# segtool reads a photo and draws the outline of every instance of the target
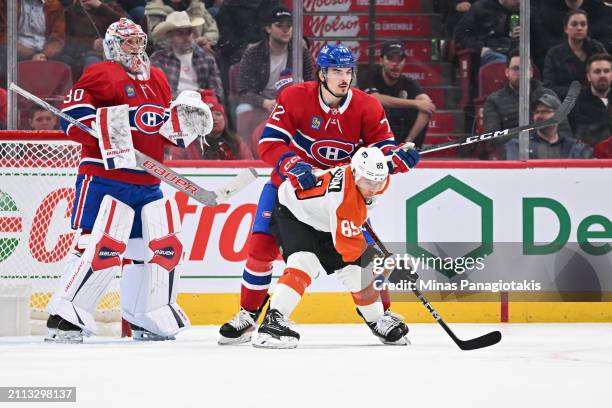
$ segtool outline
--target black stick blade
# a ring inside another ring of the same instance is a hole
[[[476,338],[468,340],[463,340],[457,339],[456,344],[463,350],[473,350],[488,347],[499,343],[502,337],[501,332],[496,331],[491,332]]]

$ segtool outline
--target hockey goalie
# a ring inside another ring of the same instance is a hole
[[[135,149],[159,161],[163,161],[164,146],[169,143],[184,147],[196,138],[207,135],[212,129],[212,117],[209,107],[202,102],[197,92],[184,91],[171,103],[171,92],[167,79],[161,70],[151,66],[145,50],[147,38],[141,27],[127,19],[123,18],[109,26],[103,42],[105,61],[89,66],[66,97],[62,111],[93,129],[97,138],[62,119],[62,127],[68,137],[82,145],[71,224],[72,228],[82,231],[58,286],[48,306],[48,334],[45,340],[52,342],[82,343],[84,334],[95,334],[97,330],[94,314],[96,305],[115,276],[121,274],[121,310],[123,318],[131,324],[134,340],[168,340],[189,327],[190,321],[176,301],[183,251],[181,228],[177,206],[173,198],[163,197],[159,180],[136,167]]]

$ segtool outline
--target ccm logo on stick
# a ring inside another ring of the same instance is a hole
[[[466,139],[466,144],[484,140],[497,138],[508,134],[509,130],[510,129],[504,129],[506,130],[486,133],[479,135],[472,136]]]

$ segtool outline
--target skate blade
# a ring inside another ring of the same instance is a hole
[[[292,337],[286,336],[282,336],[278,339],[268,334],[262,334],[257,335],[252,342],[253,347],[257,348],[278,349],[295,349],[298,344],[298,339]]]
[[[56,334],[49,334],[44,338],[44,342],[50,343],[67,344],[82,344],[83,340],[82,336],[70,335],[61,335],[54,333]]]
[[[133,341],[143,342],[152,341],[171,341],[176,340],[175,336],[163,336],[152,333],[139,333],[138,331],[134,330],[133,331],[133,335],[132,337]]]
[[[235,345],[244,344],[250,342],[252,338],[252,335],[253,331],[249,331],[240,336],[236,338],[231,338],[220,335],[218,341],[218,345]]]
[[[388,341],[386,341],[382,339],[380,339],[381,342],[386,345],[399,346],[404,346],[411,345],[410,341],[405,337],[403,337],[394,342]]]

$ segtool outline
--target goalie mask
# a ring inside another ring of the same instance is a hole
[[[145,50],[147,43],[147,36],[140,26],[126,18],[121,18],[120,20],[110,25],[107,29],[103,43],[105,59],[114,61],[120,64],[131,74],[140,80],[148,80],[150,73],[150,62]]]

